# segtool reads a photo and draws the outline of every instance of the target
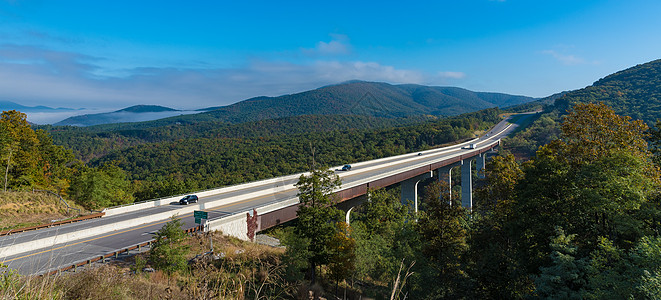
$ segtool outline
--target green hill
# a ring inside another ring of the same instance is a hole
[[[211,116],[217,120],[230,123],[239,123],[259,120],[311,114],[329,115],[334,114],[348,114],[392,118],[422,115],[452,116],[488,108],[509,106],[535,100],[535,98],[495,93],[480,93],[454,87],[435,87],[409,84],[401,85],[393,85],[385,83],[355,81],[341,84],[328,86],[313,90],[295,94],[276,97],[257,97],[201,114]],[[184,118],[192,118],[195,116],[184,116]]]
[[[612,107],[618,114],[630,116],[635,119],[641,119],[651,126],[655,124],[657,119],[661,118],[661,59],[632,67],[605,77],[597,81],[592,85],[585,88],[567,93],[561,100],[569,104],[581,102],[603,102]]]
[[[116,111],[119,112],[129,112],[138,113],[153,112],[174,111],[178,111],[176,110],[171,108],[155,105],[136,105],[120,110]]]
[[[619,114],[642,120],[652,128],[661,117],[661,60],[656,60],[626,69],[607,76],[597,81],[592,85],[578,90],[567,92],[556,100],[553,105],[549,105],[533,124],[529,128],[510,139],[508,144],[516,152],[526,155],[532,155],[540,145],[544,145],[559,135],[559,123],[563,115],[576,103],[593,103],[602,102],[611,107]],[[535,102],[531,102],[511,109],[515,111],[519,108],[524,109]]]

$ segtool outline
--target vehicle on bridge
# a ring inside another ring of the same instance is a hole
[[[190,203],[196,203],[198,200],[198,196],[194,195],[188,195],[179,200],[179,204],[182,205],[186,205]]]
[[[341,171],[350,171],[351,169],[352,168],[350,164],[345,164],[341,169]]]

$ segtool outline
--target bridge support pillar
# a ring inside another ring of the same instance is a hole
[[[413,201],[415,214],[418,212],[418,186],[419,182],[425,179],[431,178],[433,177],[432,172],[430,172],[406,180],[401,182],[401,200],[402,204],[407,205],[407,201],[409,200]]]
[[[438,176],[438,180],[440,181],[447,180],[448,186],[448,198],[451,206],[452,204],[452,170],[453,168],[461,165],[460,161],[459,163],[456,163],[442,167],[438,169],[437,170]]]
[[[462,206],[471,210],[472,206],[472,170],[471,165],[473,158],[470,158],[462,160],[461,173],[462,202]]]
[[[346,212],[346,216],[345,221],[348,226],[350,225],[350,214],[354,207],[352,207]]]
[[[485,167],[485,163],[487,152],[480,154],[476,157],[476,168],[477,174],[480,179],[484,179],[485,177],[484,171]]]

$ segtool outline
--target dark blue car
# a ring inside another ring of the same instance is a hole
[[[198,197],[195,195],[188,195],[179,200],[179,204],[182,205],[186,205],[190,203],[195,203],[198,201]]]

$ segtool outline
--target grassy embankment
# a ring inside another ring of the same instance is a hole
[[[66,206],[55,196],[48,193],[40,192],[0,192],[0,231],[44,224],[76,217],[78,216],[78,211],[72,209],[68,215]],[[68,204],[84,213],[87,211],[71,201],[67,201]]]

